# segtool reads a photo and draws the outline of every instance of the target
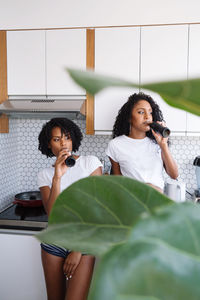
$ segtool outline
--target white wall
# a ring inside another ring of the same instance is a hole
[[[0,0],[0,29],[40,28],[49,28],[90,26],[127,25],[162,24],[177,23],[185,22],[186,23],[199,22],[200,18],[199,14],[200,8],[200,0],[113,0],[56,0]]]

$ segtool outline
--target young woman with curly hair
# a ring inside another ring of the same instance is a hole
[[[39,150],[48,157],[57,157],[54,165],[39,172],[38,177],[38,184],[42,196],[43,204],[48,215],[49,215],[56,199],[59,194],[71,184],[80,179],[89,176],[98,175],[102,175],[102,165],[96,156],[82,156],[73,155],[76,164],[72,167],[68,167],[64,161],[70,156],[72,151],[74,152],[78,150],[82,139],[82,134],[78,126],[73,122],[65,118],[55,118],[44,124],[39,136]],[[94,257],[89,255],[83,255],[79,252],[75,252],[56,245],[52,245],[41,243],[42,253],[42,260],[47,290],[48,300],[86,300],[94,267]]]
[[[164,167],[167,173],[171,178],[176,179],[178,175],[178,170],[177,165],[170,152],[168,144],[168,138],[163,138],[160,134],[155,132],[150,128],[149,124],[153,122],[157,122],[164,126],[166,126],[164,122],[162,113],[159,107],[156,103],[150,96],[143,93],[136,93],[131,95],[126,103],[120,109],[113,128],[113,138],[109,143],[106,152],[111,162],[112,168],[112,173],[115,175],[122,175],[130,177],[150,185],[162,192],[164,187],[163,168]]]

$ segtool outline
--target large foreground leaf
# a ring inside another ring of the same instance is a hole
[[[141,214],[152,214],[155,208],[163,205],[172,204],[171,200],[154,189],[142,183],[132,179],[121,176],[92,176],[80,180],[69,187],[59,195],[53,207],[49,220],[49,225],[48,229],[39,234],[39,238],[46,242],[60,245],[73,250],[77,250],[88,253],[99,255],[106,251],[112,246],[118,243],[122,243],[127,240],[127,236],[131,228],[133,223],[137,221]]]
[[[137,241],[140,239],[152,238],[161,240],[173,247],[194,255],[200,256],[200,208],[199,204],[187,203],[175,204],[172,206],[162,208],[157,211],[156,215],[146,218],[136,224],[132,230],[129,239],[132,242]]]
[[[125,295],[120,295],[114,300],[158,300],[158,298],[152,297],[146,296],[148,297],[142,296],[135,296],[131,295],[133,296]]]
[[[153,215],[140,219],[133,229],[132,233],[129,237],[129,241],[122,245],[116,246],[104,255],[99,266],[89,300],[131,299],[140,299],[139,296],[148,297],[163,300],[198,300],[200,293],[200,224],[200,207],[194,204],[185,204],[176,204],[169,207],[163,207]]]
[[[55,225],[49,225],[47,229],[41,232],[38,236],[39,239],[46,242],[46,243],[59,245],[69,249],[79,251],[86,254],[91,254],[99,256],[101,255],[114,245],[125,242],[128,239],[129,227],[114,226],[96,224],[70,223]]]
[[[170,105],[187,111],[200,116],[200,78],[188,80],[165,82],[153,83],[141,85],[140,87],[145,89],[151,90],[157,93]],[[89,93],[94,95],[103,89],[111,86],[128,87],[138,87],[139,85],[131,82],[111,77],[98,74],[92,71],[85,71],[73,69],[67,69],[67,70],[74,81],[89,92]]]

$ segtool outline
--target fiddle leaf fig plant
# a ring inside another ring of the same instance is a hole
[[[70,186],[59,195],[53,207],[49,220],[49,227],[36,236],[44,242],[60,245],[72,250],[95,255],[101,258],[100,259],[89,296],[89,300],[200,300],[200,286],[200,205],[193,203],[182,203],[176,204],[164,195],[147,185],[132,179],[120,176],[95,176],[81,179]],[[193,80],[155,83],[143,85],[141,87],[158,93],[169,104],[200,116],[200,79]],[[94,94],[109,86],[116,86],[139,87],[136,84],[123,80],[97,74],[93,72],[67,69],[72,78],[90,94]]]
[[[155,214],[151,215],[142,216],[133,226],[127,242],[121,245],[117,245],[108,251],[103,257],[99,266],[90,297],[90,299],[100,300],[119,299],[158,299],[175,300],[180,299],[184,300],[188,299],[199,300],[200,288],[199,282],[200,278],[200,240],[199,236],[200,230],[200,206],[192,203],[183,203],[167,206],[163,206],[157,209]]]
[[[176,81],[169,81],[165,82],[151,83],[139,85],[131,82],[116,78],[102,75],[92,71],[86,71],[68,68],[67,71],[76,83],[93,95],[99,92],[105,88],[113,86],[122,87],[132,87],[143,88],[157,93],[170,105],[187,111],[200,116],[200,78]]]
[[[159,299],[174,300],[179,299],[186,300],[191,299],[198,300],[200,292],[199,282],[200,278],[200,208],[198,204],[190,203],[176,204],[164,195],[147,185],[132,179],[120,176],[97,176],[82,179],[74,183],[60,194],[56,200],[50,216],[48,229],[41,232],[38,236],[42,241],[59,245],[73,250],[95,255],[101,258],[90,293],[89,300],[132,299]]]
[[[173,203],[170,199],[160,193],[156,190],[138,181],[120,176],[93,176],[79,180],[69,187],[58,196],[49,219],[49,225],[47,230],[42,232],[39,237],[48,243],[58,244],[70,249],[93,254],[100,256],[108,250],[114,245],[126,242],[131,228],[134,222],[143,214],[150,215],[154,213],[155,208],[164,205],[169,205]],[[160,198],[162,195],[162,201]]]

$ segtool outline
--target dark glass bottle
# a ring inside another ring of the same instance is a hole
[[[148,125],[154,130],[154,131],[159,133],[165,138],[169,136],[170,135],[170,131],[169,128],[165,127],[158,123],[154,122]]]
[[[73,167],[75,165],[76,161],[74,157],[72,156],[74,155],[70,155],[70,157],[69,155],[65,161],[65,164],[69,167]]]

